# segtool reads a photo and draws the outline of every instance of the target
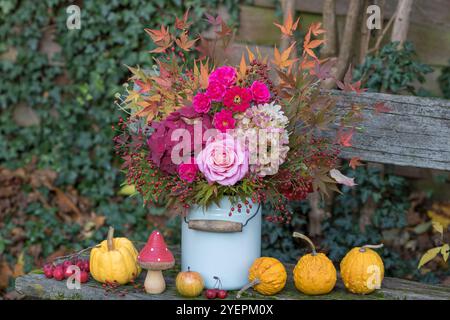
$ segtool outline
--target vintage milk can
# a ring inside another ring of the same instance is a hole
[[[256,258],[261,256],[261,205],[248,199],[248,205],[241,203],[241,212],[238,212],[238,204],[234,204],[234,210],[230,211],[233,206],[229,198],[225,197],[220,200],[219,206],[213,203],[206,209],[196,206],[192,206],[186,217],[182,219],[182,243],[181,247],[182,261],[182,271],[191,270],[199,272],[203,277],[206,288],[214,288],[216,281],[214,277],[220,278],[224,290],[238,290],[248,282],[248,270]]]

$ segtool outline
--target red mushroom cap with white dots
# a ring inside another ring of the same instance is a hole
[[[175,262],[173,255],[167,246],[162,235],[158,230],[153,231],[144,247],[140,252],[137,258],[138,262],[141,267],[145,269],[156,270],[165,270],[173,267]]]

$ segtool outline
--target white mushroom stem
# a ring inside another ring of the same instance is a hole
[[[165,281],[161,270],[148,270],[147,273],[146,278],[144,283],[145,291],[150,294],[158,294],[163,293],[166,287]]]

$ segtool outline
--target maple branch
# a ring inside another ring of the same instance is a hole
[[[342,79],[349,65],[353,47],[354,40],[357,29],[357,25],[362,3],[360,0],[350,0],[348,12],[346,19],[342,41],[340,49],[335,77],[338,80]]]
[[[368,50],[367,54],[372,54],[370,53],[376,52],[380,49],[381,43],[383,39],[393,22],[396,17],[397,13],[397,11],[396,10],[386,25],[381,34],[378,38],[375,45],[372,49]]]
[[[324,35],[324,41],[325,39],[324,45],[321,51],[321,58],[333,57],[337,56],[338,52],[338,45],[337,22],[335,8],[335,0],[325,0],[323,6],[323,26],[326,31]]]

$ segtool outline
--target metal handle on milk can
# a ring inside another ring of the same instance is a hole
[[[251,219],[253,219],[258,213],[260,209],[261,204],[258,204],[258,207],[254,214],[247,219],[245,223],[231,221],[217,220],[209,220],[205,219],[191,220],[187,221],[186,217],[184,217],[184,221],[188,224],[188,228],[194,230],[210,232],[223,233],[242,232],[243,227],[245,227]]]

